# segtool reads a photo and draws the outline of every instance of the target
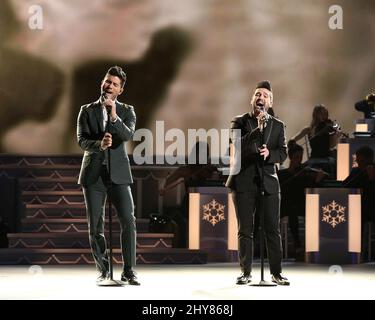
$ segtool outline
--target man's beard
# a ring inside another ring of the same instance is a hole
[[[270,105],[266,103],[263,105],[257,105],[257,103],[255,100],[252,104],[252,111],[253,113],[260,112],[267,112],[268,108],[269,110]]]

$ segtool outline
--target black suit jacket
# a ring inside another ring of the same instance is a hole
[[[240,143],[241,147],[241,151],[240,155],[241,161],[241,165],[239,173],[229,176],[226,183],[226,186],[238,192],[255,191],[259,186],[261,171],[261,158],[258,149],[261,145],[261,133],[258,127],[257,119],[248,113],[235,117],[231,122],[231,137],[232,143]],[[275,163],[281,163],[287,158],[287,152],[284,123],[274,117],[270,116],[263,134],[264,144],[266,144],[270,153],[264,163],[264,186],[267,193],[272,194],[280,192],[280,188]],[[241,129],[241,136],[236,138],[233,133],[233,129]]]
[[[101,151],[100,148],[101,141],[104,135],[102,106],[99,101],[82,106],[79,113],[77,121],[77,138],[79,146],[84,150],[84,154],[78,181],[78,183],[87,186],[95,183],[99,178],[106,151]],[[133,182],[130,167],[129,160],[126,149],[126,142],[132,138],[135,130],[136,116],[133,107],[116,101],[116,105],[117,121],[113,123],[109,120],[109,131],[112,135],[111,160],[111,178],[114,183],[119,184],[129,184]]]

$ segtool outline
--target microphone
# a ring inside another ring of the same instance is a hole
[[[266,128],[268,120],[269,120],[269,116],[267,112],[265,110],[263,106],[261,109],[261,110],[263,114],[262,115],[259,119],[259,126],[261,131],[262,131]]]
[[[107,95],[106,92],[103,91],[101,94],[101,99],[103,103],[104,101],[102,100],[107,99]]]
[[[101,94],[102,106],[103,104],[106,109],[108,114],[112,113],[111,112],[111,107],[104,104],[104,102],[107,98],[107,96],[106,92],[104,92]]]

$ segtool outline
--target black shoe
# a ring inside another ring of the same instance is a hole
[[[272,282],[276,283],[277,285],[284,286],[289,286],[290,284],[290,283],[287,278],[283,276],[280,274],[273,274],[272,277]]]
[[[126,282],[128,282],[129,285],[134,285],[139,286],[140,284],[140,283],[137,278],[135,272],[131,269],[127,270],[124,270],[121,276],[121,281]]]
[[[100,272],[100,273],[96,281],[97,284],[103,281],[108,279],[109,278],[109,274],[108,271],[104,271]]]
[[[237,276],[236,284],[239,285],[243,285],[247,284],[251,282],[251,276],[250,272],[242,272],[242,273],[238,278]]]

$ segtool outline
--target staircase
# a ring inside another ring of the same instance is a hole
[[[76,264],[90,264],[94,263],[90,250],[84,200],[81,188],[77,183],[77,179],[80,167],[81,156],[18,156],[0,155],[0,176],[11,178],[17,178],[22,192],[22,200],[25,206],[25,214],[21,221],[21,232],[8,234],[9,248],[0,249],[0,264],[37,264],[41,265],[52,264],[67,265]],[[165,233],[148,233],[148,219],[137,219],[137,236],[136,255],[138,264],[177,264],[206,263],[207,259],[206,254],[199,250],[193,250],[173,248],[173,234]],[[113,226],[114,238],[114,261],[118,264],[122,263],[119,239],[120,235],[120,225],[115,217]],[[106,220],[106,233],[108,225]]]

